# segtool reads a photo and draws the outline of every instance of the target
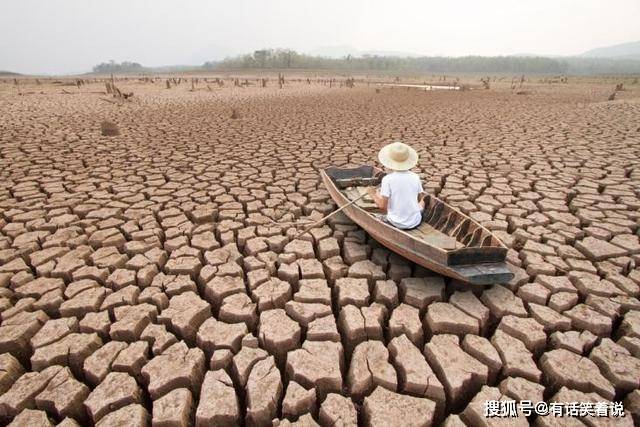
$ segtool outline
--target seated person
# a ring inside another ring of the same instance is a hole
[[[380,218],[397,228],[406,230],[416,228],[422,221],[422,212],[424,208],[424,193],[419,176],[409,170],[417,164],[418,154],[412,147],[400,142],[394,142],[383,147],[379,153],[379,160],[381,164],[391,171],[382,180],[379,193],[374,187],[368,188],[368,192],[380,210],[387,213]]]

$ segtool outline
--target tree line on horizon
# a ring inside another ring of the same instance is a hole
[[[333,58],[309,55],[288,49],[265,49],[226,59],[216,63],[205,63],[204,68],[228,70],[233,69],[321,69],[367,71],[401,71],[469,73],[518,73],[541,74],[621,74],[640,73],[640,60],[633,60],[571,57],[555,58],[536,56],[471,56],[455,57],[437,56],[405,57],[374,55],[353,56],[349,55],[342,58]]]
[[[136,62],[124,61],[120,63],[115,62],[113,59],[108,62],[104,62],[97,65],[92,68],[93,73],[107,74],[112,73],[135,73],[137,72],[142,73],[148,71],[149,69]]]
[[[640,73],[640,60],[570,57],[557,58],[530,56],[477,56],[449,57],[439,56],[405,57],[373,55],[352,56],[348,55],[341,58],[334,58],[304,54],[290,49],[261,49],[251,53],[228,58],[221,61],[207,61],[202,66],[186,67],[171,67],[149,68],[135,62],[126,61],[119,63],[112,61],[101,63],[92,68],[94,73],[147,73],[169,71],[273,69],[319,69],[353,71],[407,72],[450,73],[512,73],[569,75],[576,74],[631,74]]]

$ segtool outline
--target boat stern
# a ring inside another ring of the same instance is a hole
[[[462,265],[450,266],[451,269],[458,275],[460,279],[474,285],[486,285],[501,284],[509,282],[514,276],[513,272],[508,267],[505,261],[498,263],[489,263],[470,265]]]

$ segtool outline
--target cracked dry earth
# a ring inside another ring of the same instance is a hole
[[[640,263],[638,228],[640,201],[640,106],[637,89],[621,93],[622,101],[601,103],[603,87],[578,84],[540,87],[527,97],[504,90],[445,92],[332,88],[318,84],[288,83],[284,90],[227,87],[191,92],[182,84],[167,91],[162,83],[120,82],[137,96],[120,106],[100,100],[96,93],[61,94],[59,88],[18,97],[6,83],[0,94],[0,421],[14,425],[182,426],[187,425],[473,425],[632,425],[640,410]],[[415,146],[421,155],[419,167],[426,188],[490,228],[506,243],[514,280],[500,285],[470,288],[416,266],[384,249],[345,217],[339,216],[295,241],[295,229],[274,227],[269,218],[283,221],[316,218],[336,208],[318,179],[320,167],[371,162],[380,147],[396,138]],[[548,401],[624,401],[627,417],[618,420],[533,418],[501,420],[483,418],[486,399]],[[100,122],[110,120],[120,127],[120,136],[101,137]],[[86,86],[101,91],[103,83]]]

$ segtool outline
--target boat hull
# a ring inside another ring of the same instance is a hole
[[[507,282],[513,278],[513,274],[504,261],[499,259],[499,255],[491,262],[460,264],[452,265],[448,264],[449,254],[429,245],[422,241],[411,236],[407,233],[381,221],[356,205],[350,205],[343,209],[344,214],[361,227],[374,239],[392,251],[428,269],[449,277],[468,283],[476,285],[488,285]],[[329,175],[322,170],[321,175],[324,184],[331,197],[339,207],[349,204],[350,200],[339,190]],[[504,252],[501,258],[504,259]]]

